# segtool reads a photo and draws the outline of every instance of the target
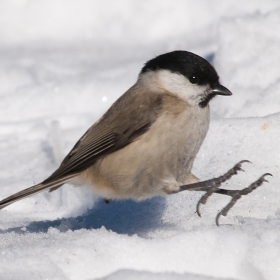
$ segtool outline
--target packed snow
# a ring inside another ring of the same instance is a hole
[[[234,93],[231,97],[217,97],[211,103],[211,122],[209,131],[194,164],[193,172],[202,180],[220,176],[240,160],[249,159],[253,164],[243,163],[244,170],[224,185],[230,189],[242,189],[267,172],[274,174],[261,187],[241,199],[220,222],[220,228],[215,225],[215,216],[229,201],[228,197],[214,195],[201,207],[202,219],[194,212],[202,192],[185,192],[170,196],[153,198],[145,201],[111,201],[107,204],[86,188],[76,188],[67,184],[53,193],[45,192],[16,203],[0,211],[0,279],[123,279],[175,279],[201,280],[226,279],[255,280],[280,279],[280,164],[280,70],[280,0],[212,1],[161,0],[137,1],[122,0],[84,1],[17,0],[19,1],[0,1],[0,199],[42,181],[56,169],[63,158],[89,126],[101,116],[117,98],[134,83],[143,64],[156,55],[177,49],[192,51],[208,59],[216,68],[223,84]]]

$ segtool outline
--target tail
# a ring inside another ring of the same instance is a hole
[[[8,197],[7,198],[0,201],[0,210],[13,203],[20,200],[38,193],[43,191],[49,189],[61,186],[62,185],[73,178],[77,176],[77,174],[73,174],[71,175],[65,176],[61,178],[56,179],[49,182],[45,182],[45,181],[39,184],[26,189]]]

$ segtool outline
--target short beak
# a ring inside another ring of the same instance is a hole
[[[232,95],[231,91],[229,90],[225,87],[219,84],[217,84],[212,88],[212,92],[217,95],[223,95],[228,96]]]

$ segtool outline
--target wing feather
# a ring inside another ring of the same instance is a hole
[[[60,167],[48,178],[42,183],[46,183],[60,177],[78,173],[86,169],[93,164],[99,158],[122,148],[138,138],[149,129],[156,119],[162,108],[162,98],[160,94],[144,94],[140,94],[134,90],[130,90],[118,99],[99,121],[96,123],[83,135],[63,161]]]

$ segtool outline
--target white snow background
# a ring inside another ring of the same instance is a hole
[[[221,227],[215,226],[215,215],[229,202],[229,197],[214,194],[202,209],[202,219],[195,212],[196,204],[202,193],[186,192],[166,197],[159,197],[140,202],[126,201],[111,201],[108,205],[85,188],[77,188],[67,185],[53,193],[45,192],[16,203],[0,211],[0,279],[192,279],[196,280],[225,279],[280,279],[280,178],[279,174],[280,142],[280,0],[213,1],[164,0],[134,1],[124,0],[82,1],[0,0],[0,199],[41,181],[54,171],[63,157],[92,123],[98,119],[118,97],[134,83],[143,64],[154,56],[177,49],[189,50],[207,58],[216,68],[223,84],[234,93],[231,97],[218,96],[211,102],[212,118],[209,132],[195,161],[193,172],[203,180],[221,175],[243,158],[251,160],[253,164],[244,164],[245,173],[240,173],[224,186],[230,189],[242,189],[268,171],[273,174],[260,188],[238,201],[227,217],[221,217]]]

